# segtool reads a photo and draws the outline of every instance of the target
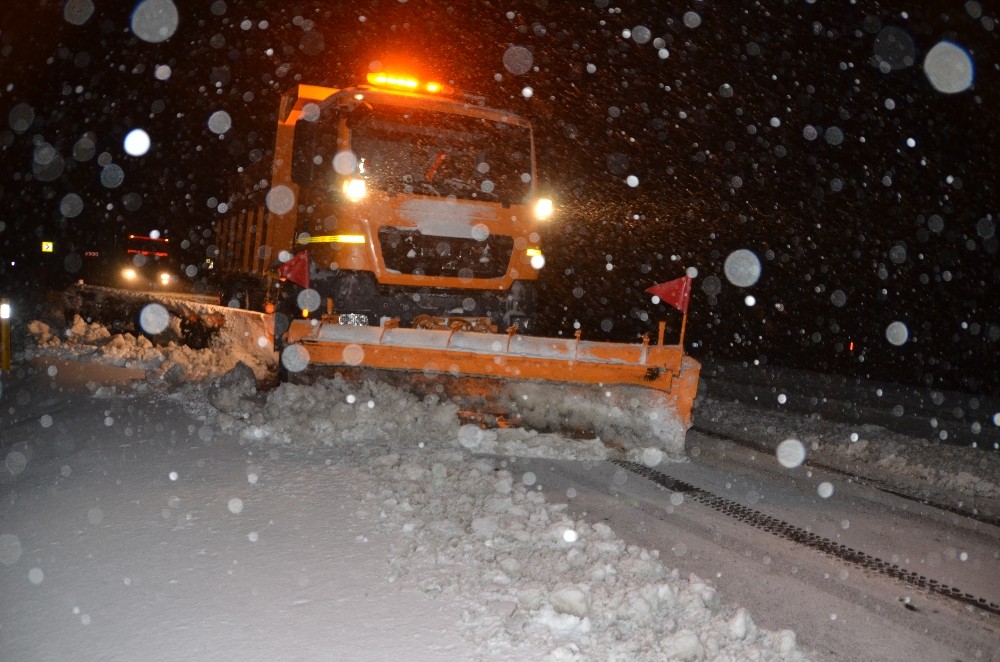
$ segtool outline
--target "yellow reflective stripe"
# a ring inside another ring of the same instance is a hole
[[[341,235],[310,236],[297,238],[297,243],[301,244],[318,243],[334,243],[365,244],[365,239],[364,235],[346,234]]]
[[[540,256],[543,254],[541,249],[537,248],[527,248],[526,253],[529,257]]]

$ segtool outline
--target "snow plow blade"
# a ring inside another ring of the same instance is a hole
[[[272,362],[269,356],[274,342],[274,316],[261,313],[218,305],[218,296],[177,293],[133,291],[85,284],[75,284],[66,289],[62,294],[63,312],[69,325],[77,315],[86,322],[106,325],[111,333],[145,334],[161,345],[172,341],[194,349],[202,349],[215,345],[232,345],[243,351],[259,353],[266,364]],[[156,325],[144,324],[144,313],[152,303],[158,307],[149,317]]]
[[[418,392],[446,397],[460,406],[511,419],[538,430],[570,429],[596,431],[606,443],[624,446],[659,446],[670,452],[683,452],[683,438],[690,424],[701,364],[683,353],[682,346],[617,343],[468,331],[344,325],[328,321],[295,320],[290,324],[281,360],[292,381],[308,381],[311,377],[338,374],[350,379],[372,377]]]

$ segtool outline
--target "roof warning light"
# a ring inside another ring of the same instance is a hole
[[[378,73],[368,73],[367,78],[368,83],[376,87],[434,94],[450,93],[451,88],[440,83],[432,81],[422,81],[410,76],[380,72]]]

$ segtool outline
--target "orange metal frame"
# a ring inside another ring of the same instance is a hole
[[[538,356],[509,353],[502,347],[489,354],[452,347],[446,341],[430,346],[401,346],[355,339],[343,340],[319,339],[319,323],[301,320],[292,322],[286,338],[288,344],[298,344],[309,353],[309,366],[360,367],[391,371],[404,371],[420,375],[442,375],[455,378],[482,377],[503,380],[539,380],[548,382],[593,385],[633,385],[662,392],[682,422],[689,425],[701,365],[685,355],[681,346],[619,343],[587,343],[585,356],[564,355]],[[442,330],[433,332],[440,341],[454,333]]]

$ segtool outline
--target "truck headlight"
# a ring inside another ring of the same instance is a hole
[[[548,198],[539,198],[534,205],[534,214],[536,219],[540,221],[548,220],[552,216],[554,209],[553,201]]]
[[[348,199],[352,202],[358,202],[366,196],[366,184],[364,179],[356,178],[352,178],[344,181],[343,188],[343,192]]]
[[[159,279],[162,285],[168,285],[171,281],[171,277],[170,273],[166,272],[159,273]]]
[[[131,268],[124,268],[121,273],[122,278],[127,281],[134,281],[137,279],[138,275],[135,269]]]

